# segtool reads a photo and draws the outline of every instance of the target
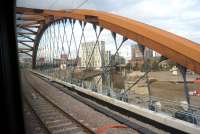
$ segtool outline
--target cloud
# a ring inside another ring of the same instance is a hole
[[[198,0],[122,0],[101,0],[100,2],[97,0],[89,0],[88,4],[87,4],[82,8],[87,8],[101,10],[110,12],[131,18],[147,24],[153,25],[154,26],[182,36],[196,42],[200,43],[200,35],[198,31],[199,31],[200,23],[200,1]]]
[[[153,25],[154,26],[182,36],[196,42],[200,43],[200,36],[198,31],[200,26],[200,0],[88,0],[81,8],[100,10],[110,12],[131,18],[147,24]],[[21,6],[34,8],[57,9],[61,10],[65,9],[69,9],[77,7],[85,0],[17,0],[17,6]]]
[[[137,20],[138,21],[157,27],[176,34],[196,42],[200,43],[200,30],[199,32],[200,24],[200,0],[88,0],[88,2],[84,4],[81,8],[91,9],[104,11],[109,12]],[[56,0],[58,1],[52,0],[17,0],[17,6],[21,6],[35,8],[56,9],[61,10],[74,8],[81,4],[85,0]],[[114,41],[111,34],[109,30],[104,30],[99,40],[103,40],[106,41],[106,50],[110,50],[113,54],[116,51]],[[86,42],[93,41],[96,39],[92,25],[87,24],[85,31]],[[129,45],[135,42],[128,40],[130,41],[125,42],[126,46],[120,50],[120,54],[126,57],[130,57],[130,51],[124,51],[131,46]],[[81,36],[80,27],[76,21],[74,32],[76,37],[76,43],[79,44],[80,36]],[[68,40],[69,42],[71,32],[69,26],[67,26],[68,32]],[[122,37],[118,35],[117,39],[118,45],[121,41]],[[67,39],[64,40],[65,51],[67,51]],[[61,34],[65,31],[61,30],[59,31]],[[57,43],[61,45],[61,40]],[[75,46],[72,50],[75,51]],[[60,37],[55,36],[56,39]],[[59,51],[62,49],[59,47]],[[74,41],[72,44],[74,46]]]
[[[174,33],[194,41],[200,43],[200,36],[198,31],[200,26],[200,0],[88,0],[81,8],[100,10],[110,12],[131,18],[154,26]],[[34,8],[40,8],[51,9],[62,10],[75,8],[79,6],[84,0],[17,0],[17,6],[27,7]]]
[[[17,7],[26,7],[31,8],[46,9],[62,10],[77,8],[75,7],[77,7],[84,1],[86,0],[17,0]]]

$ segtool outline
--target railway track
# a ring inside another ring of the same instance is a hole
[[[24,97],[23,102],[24,102],[23,105],[24,113],[25,129],[27,134],[49,134],[48,130],[46,130],[46,129],[41,121],[35,113],[30,105],[25,99]],[[32,123],[29,123],[30,122]]]
[[[28,83],[27,83],[31,89],[29,89],[29,93],[26,93],[26,97],[25,95],[26,100],[31,107],[34,112],[38,117],[48,132],[52,134],[94,134],[94,132],[86,126],[81,123],[82,122],[75,119],[68,113],[67,113],[61,109],[53,102],[48,97],[43,95],[36,89],[31,85],[25,75],[24,76],[24,77]]]
[[[33,108],[35,108],[35,111],[38,111],[39,114],[38,114],[45,126],[49,131],[51,133],[65,133],[69,128],[69,132],[66,132],[67,134],[74,133],[80,134],[85,133],[95,133],[95,131],[86,126],[83,125],[79,120],[75,119],[75,123],[72,122],[74,122],[73,115],[72,116],[61,109],[59,107],[51,98],[51,94],[53,93],[48,92],[47,89],[42,92],[37,90],[37,86],[33,85],[30,81],[28,76],[24,75],[24,77],[27,81],[29,85],[31,88],[31,96],[27,97],[28,98],[35,98],[35,101],[30,101],[38,104],[32,104]],[[137,122],[128,119],[115,112],[112,112],[112,110],[109,110],[103,106],[98,105],[90,100],[85,98],[83,94],[76,93],[76,92],[71,89],[66,90],[64,86],[59,84],[52,81],[50,81],[46,78],[33,73],[34,74],[30,73],[34,76],[35,76],[44,81],[50,85],[56,88],[57,92],[63,93],[68,95],[85,104],[99,112],[125,125],[129,128],[131,128],[139,133],[143,134],[168,133],[185,133],[180,131],[174,130],[165,126],[161,126],[157,128],[157,124],[152,123],[153,127],[146,126]],[[69,124],[68,121],[71,121],[71,117],[73,121],[72,121],[71,125],[73,126],[66,126]],[[70,127],[75,128],[71,130],[70,131]],[[53,125],[50,124],[51,120]],[[47,93],[48,94],[50,95],[49,97],[48,97]],[[58,109],[56,110],[51,110],[53,109]],[[65,117],[66,115],[70,117]],[[60,124],[59,123],[59,119],[60,121],[61,119]],[[32,83],[36,83],[38,82],[34,82]],[[63,119],[66,118],[66,120]],[[41,89],[42,91],[42,86]],[[47,96],[44,95],[46,94]],[[40,98],[42,99],[37,99]],[[58,122],[57,124],[55,123]]]
[[[70,90],[64,90],[60,87],[64,87],[53,82],[51,82],[45,78],[37,75],[36,74],[32,74],[34,75],[42,80],[46,82],[57,89],[60,93],[60,91],[71,96],[77,100],[89,106],[90,107],[91,107],[97,111],[104,114],[109,117],[125,125],[130,128],[131,128],[136,131],[138,132],[136,133],[147,134],[155,134],[158,132],[154,132],[149,128],[147,128],[138,124],[135,122],[127,119],[122,116],[121,116],[118,114],[107,109],[92,102],[77,94]]]

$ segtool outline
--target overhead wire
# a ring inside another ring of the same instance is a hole
[[[84,5],[84,4],[88,2],[88,0],[84,0],[83,2],[78,5],[79,6],[72,8],[74,9],[78,9]],[[57,1],[58,3],[58,0],[54,0],[50,5],[48,8],[51,9],[56,3]]]
[[[84,1],[79,5],[74,9],[79,9],[81,7],[86,3],[89,1],[87,0]]]

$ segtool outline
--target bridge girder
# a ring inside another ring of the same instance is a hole
[[[17,7],[16,12],[21,14],[28,15],[39,15],[46,19],[41,24],[34,41],[33,54],[33,67],[35,66],[35,62],[39,41],[43,33],[50,24],[58,19],[66,18],[70,18],[96,24],[113,32],[115,32],[135,41],[139,44],[141,44],[158,52],[164,56],[179,64],[180,64],[197,73],[200,73],[200,44],[196,43],[174,34],[154,27],[137,21],[120,16],[109,13],[92,10],[69,10],[63,11],[49,10],[33,9],[27,8]]]

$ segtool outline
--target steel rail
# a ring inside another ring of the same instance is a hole
[[[93,130],[92,130],[87,126],[86,126],[80,122],[80,121],[76,119],[68,113],[66,112],[52,100],[48,97],[44,95],[41,91],[37,90],[31,83],[26,76],[25,74],[24,77],[26,81],[30,87],[31,88],[43,98],[49,103],[56,108],[62,113],[70,120],[74,122],[80,126],[89,134],[95,134]],[[48,129],[47,125],[46,128]]]
[[[34,109],[29,101],[27,96],[24,95],[25,102],[31,110],[36,117],[39,122],[42,126],[47,132],[48,134],[52,134],[50,132],[44,123],[38,115],[36,111],[35,109],[34,111]]]
[[[115,111],[125,115],[131,117],[135,118],[143,122],[148,123],[165,131],[167,131],[171,133],[183,133],[185,132],[166,126],[164,125],[166,124],[160,124],[147,118],[143,117],[127,111],[125,111],[121,108],[105,102],[103,102],[91,96],[89,96],[85,94],[73,89],[73,88],[66,87],[60,83],[58,83],[55,81],[49,81],[49,79],[45,77],[38,74],[36,74],[32,72],[32,74],[44,81],[53,86],[59,90],[71,96],[81,102],[82,102],[90,107],[91,107],[99,112],[104,114],[109,117],[112,118],[117,121],[124,124],[133,129],[143,134],[154,134],[155,132],[138,124],[125,118],[122,116],[113,112],[114,111]],[[110,111],[106,108],[104,107],[107,107],[111,109]],[[60,87],[63,86],[65,87]],[[94,103],[95,102],[97,103]],[[99,104],[101,105],[98,105]]]

